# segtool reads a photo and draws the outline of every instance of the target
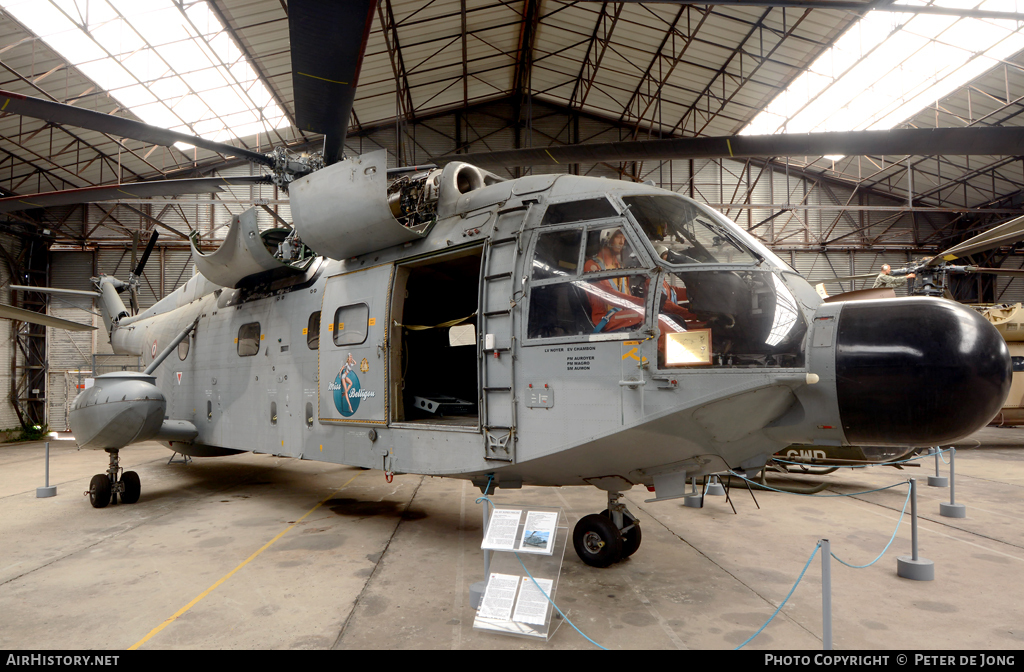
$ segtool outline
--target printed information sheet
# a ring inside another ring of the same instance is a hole
[[[524,552],[543,554],[552,554],[553,545],[559,512],[533,511],[528,511],[522,539],[517,550]]]
[[[521,511],[517,509],[501,509],[495,508],[491,514],[486,535],[481,545],[481,549],[513,551],[515,547],[516,535],[521,515]]]
[[[539,591],[530,576],[522,577],[519,597],[516,603],[515,610],[512,620],[519,622],[540,625],[544,625],[546,618],[549,602],[545,595],[550,595],[553,583],[550,579],[536,579],[537,583],[544,592]]]
[[[489,578],[485,592],[479,608],[477,616],[481,618],[510,621],[519,581],[519,576],[492,573]]]

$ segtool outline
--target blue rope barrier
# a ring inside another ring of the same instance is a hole
[[[738,650],[743,647],[755,638],[759,634],[763,631],[766,626],[772,621],[782,608],[788,601],[799,584],[807,570],[811,562],[817,553],[821,546],[821,542],[819,541],[793,586],[785,598],[776,609],[769,619],[752,635],[733,650]]]
[[[526,567],[518,553],[514,553],[520,563],[523,569],[532,581],[534,586],[543,594],[550,604],[555,608],[565,621],[583,637],[588,641],[602,650],[607,651],[608,649],[602,646],[590,638],[581,631],[567,617],[540,586]]]
[[[896,483],[892,485],[866,491],[843,494],[843,493],[819,495],[820,494],[795,493],[774,488],[770,486],[752,480],[729,469],[729,474],[756,486],[762,488],[784,494],[794,494],[796,495],[820,498],[839,497],[845,497],[882,491],[896,487],[903,483]]]
[[[835,555],[835,553],[830,552],[831,557],[835,558],[839,562],[848,567],[855,568],[864,568],[869,567],[877,562],[884,555],[895,539],[900,525],[905,514],[907,505],[909,503],[911,494],[910,488],[908,486],[908,493],[895,529],[892,536],[880,554],[872,561],[864,565],[854,565],[847,562]]]

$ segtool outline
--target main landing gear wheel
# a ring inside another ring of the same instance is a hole
[[[623,558],[623,539],[619,531],[608,517],[598,514],[590,514],[580,519],[574,528],[573,537],[574,548],[583,562],[591,566],[601,568],[607,567]]]
[[[91,505],[95,508],[104,508],[111,502],[111,486],[109,478],[106,474],[97,474],[90,480],[90,488],[88,492]]]
[[[624,510],[624,524],[626,529],[620,531],[623,541],[623,546],[622,559],[628,558],[638,550],[642,540],[642,535],[639,522],[632,514]],[[610,518],[609,509],[604,509],[600,515]]]

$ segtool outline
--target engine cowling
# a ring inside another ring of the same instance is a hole
[[[134,372],[112,372],[96,377],[93,386],[79,394],[72,404],[68,418],[69,424],[79,447],[93,449],[118,449],[132,443],[152,439],[158,434],[164,421],[167,404],[166,397],[155,385],[155,376]]]

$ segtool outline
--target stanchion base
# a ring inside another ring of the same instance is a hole
[[[966,518],[966,510],[964,504],[957,504],[942,502],[940,505],[940,515],[947,517],[958,518]]]
[[[684,497],[684,505],[688,507],[695,508],[701,508],[702,504],[702,498],[700,494],[694,494]]]
[[[44,498],[53,497],[57,494],[57,490],[56,486],[47,486],[43,487],[38,487],[36,490],[36,498]]]
[[[948,487],[948,477],[930,476],[927,479],[927,485],[934,487],[939,487],[941,488]]]
[[[479,581],[471,584],[469,591],[470,593],[470,605],[473,610],[477,610],[478,609],[483,596],[486,590],[487,582],[485,581]]]
[[[916,561],[910,556],[900,556],[897,560],[897,573],[899,577],[920,581],[930,581],[934,580],[934,563],[930,560],[919,557]]]
[[[706,493],[707,496],[725,496],[725,492],[724,487],[721,483],[713,482],[708,485]]]

